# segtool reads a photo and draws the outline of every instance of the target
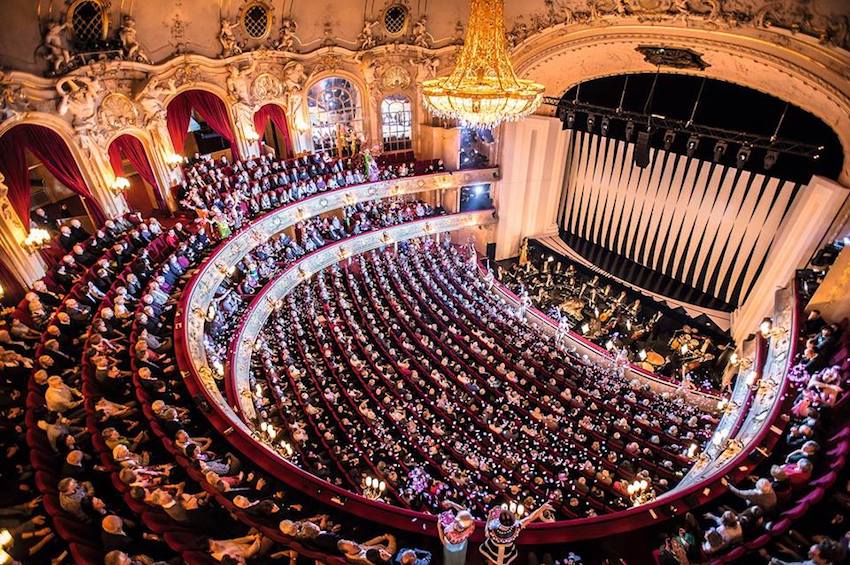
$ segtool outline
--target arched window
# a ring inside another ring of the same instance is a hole
[[[108,19],[102,4],[99,0],[79,0],[71,5],[68,12],[68,19],[71,23],[74,41],[79,48],[96,48],[108,35]]]
[[[409,98],[403,95],[392,95],[383,99],[381,106],[383,151],[388,152],[410,150],[412,146],[412,117],[411,102]]]
[[[314,150],[335,150],[339,139],[343,139],[347,134],[349,130],[353,130],[359,137],[363,135],[363,124],[361,98],[358,89],[349,81],[340,77],[329,77],[319,81],[310,87],[308,91],[308,106]]]

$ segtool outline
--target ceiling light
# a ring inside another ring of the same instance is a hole
[[[693,157],[697,150],[699,143],[699,137],[696,135],[691,135],[688,139],[686,147],[686,152],[689,157]]]
[[[721,140],[716,143],[713,150],[713,160],[716,164],[721,160],[725,153],[727,148],[727,143]]]
[[[464,42],[455,67],[449,76],[423,81],[421,85],[422,98],[425,105],[432,113],[444,117],[457,119],[473,127],[490,128],[508,120],[517,120],[534,112],[542,102],[544,85],[517,77],[511,63],[507,46],[503,13],[505,0],[471,0]]]

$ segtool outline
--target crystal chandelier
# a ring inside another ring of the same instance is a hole
[[[544,86],[528,80],[518,79],[512,67],[506,43],[503,16],[504,0],[470,0],[470,11],[464,43],[454,70],[449,76],[422,81],[421,88],[424,103],[432,113],[444,117],[457,119],[473,127],[490,128],[504,121],[520,119],[534,112],[541,103]]]

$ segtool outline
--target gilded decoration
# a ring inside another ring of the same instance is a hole
[[[381,76],[381,84],[384,89],[389,90],[402,90],[408,88],[411,83],[411,78],[409,72],[403,66],[397,65],[391,65],[384,70]]]
[[[126,95],[119,93],[110,93],[102,101],[99,108],[99,118],[102,125],[115,130],[119,130],[131,126],[137,125],[138,119],[138,110],[136,106]]]
[[[274,76],[268,73],[262,73],[255,78],[251,86],[251,95],[255,101],[271,100],[282,97],[284,93],[284,87],[280,80]]]

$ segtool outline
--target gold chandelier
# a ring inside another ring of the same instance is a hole
[[[517,78],[511,64],[505,38],[503,15],[504,0],[471,0],[469,17],[463,46],[454,70],[449,76],[422,81],[421,88],[424,103],[432,113],[444,117],[457,119],[471,126],[489,128],[507,120],[516,120],[533,113],[541,103],[544,86],[531,81]]]

